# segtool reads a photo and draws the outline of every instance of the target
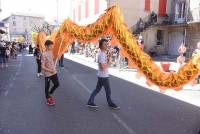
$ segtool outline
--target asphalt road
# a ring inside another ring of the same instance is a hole
[[[45,104],[44,85],[44,78],[37,78],[36,73],[36,64],[33,57],[23,54],[25,55],[19,56],[17,60],[12,60],[9,64],[11,65],[5,70],[0,70],[0,134],[196,134],[200,126],[200,108],[161,94],[152,91],[139,86],[111,76],[110,80],[112,91],[112,97],[115,103],[119,105],[121,109],[116,111],[109,109],[107,104],[104,90],[97,96],[95,102],[99,107],[97,110],[88,109],[85,105],[92,90],[95,88],[97,79],[96,76],[96,70],[92,69],[69,60],[64,61],[65,68],[58,68],[58,73],[60,82],[60,86],[55,93],[56,102],[56,106],[50,107]]]

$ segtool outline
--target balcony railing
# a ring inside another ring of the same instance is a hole
[[[170,15],[168,15],[164,16],[166,17],[162,17],[155,15],[157,16],[153,18],[152,19],[151,14],[148,15],[140,20],[138,20],[138,22],[130,28],[131,30],[131,32],[132,30],[134,34],[138,34],[143,31],[147,28],[151,26],[164,25],[170,25],[174,23],[174,19],[173,21],[171,13]]]
[[[198,7],[193,9],[189,12],[188,17],[188,21],[193,22],[200,21],[200,7]]]

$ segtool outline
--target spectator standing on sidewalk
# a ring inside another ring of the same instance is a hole
[[[76,53],[75,48],[75,42],[73,42],[71,46],[70,54],[75,54]]]
[[[41,52],[38,45],[37,46],[34,52],[34,56],[36,60],[38,71],[37,76],[40,77],[42,75],[41,70]]]
[[[17,48],[16,43],[13,43],[11,50],[12,58],[15,59],[17,58]]]
[[[59,65],[60,67],[64,67],[63,62],[64,58],[64,54],[60,57],[59,61]]]
[[[144,40],[142,36],[140,35],[138,39],[138,43],[141,49],[144,50]]]
[[[101,39],[99,42],[99,47],[101,51],[100,52],[98,56],[98,71],[97,76],[98,74],[98,79],[97,83],[96,88],[92,93],[88,101],[87,106],[93,108],[97,108],[97,107],[94,103],[95,96],[101,91],[102,86],[104,86],[106,92],[106,96],[109,107],[113,109],[119,109],[119,107],[113,103],[113,101],[111,99],[111,91],[109,79],[109,74],[108,70],[110,62],[110,58],[111,58],[109,53],[108,52],[108,47],[107,49],[108,41],[105,39]]]
[[[2,69],[6,67],[7,67],[6,58],[6,47],[4,42],[1,42],[0,45],[0,59],[1,67]]]
[[[200,42],[198,42],[197,45],[197,50],[196,48],[192,55],[192,57],[197,56],[195,55],[200,55]],[[197,83],[200,84],[200,74],[197,78]]]
[[[32,45],[31,43],[29,46],[29,54],[33,54],[33,50]]]
[[[6,62],[8,63],[10,56],[10,49],[8,44],[6,47]]]
[[[182,44],[179,48],[178,51],[180,55],[177,59],[177,61],[180,65],[180,68],[185,62],[185,58],[184,53],[186,52],[186,48],[185,45]]]
[[[42,52],[42,58],[41,62],[42,60],[42,69],[45,76],[45,93],[47,101],[47,105],[51,105],[49,106],[55,105],[55,101],[52,96],[55,91],[59,86],[59,82],[57,74],[56,67],[55,63],[53,59],[53,51],[52,53],[53,48],[52,45],[53,47],[53,42],[49,40],[48,40],[45,42],[46,50],[43,54]],[[51,80],[53,84],[53,85],[50,91],[49,92],[50,84]]]

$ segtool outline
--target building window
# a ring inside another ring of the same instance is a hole
[[[150,0],[145,0],[145,11],[150,11]]]
[[[14,20],[17,18],[14,16],[11,18]]]
[[[167,4],[167,0],[159,0],[159,11],[158,15],[161,16],[166,16],[166,10]]]
[[[164,31],[162,30],[158,30],[157,33],[157,45],[164,45]]]
[[[179,2],[181,3],[177,3],[176,6],[176,18],[180,18],[178,19],[182,18],[185,18],[185,2]]]
[[[97,14],[99,13],[99,0],[95,0],[95,2],[94,13]]]
[[[86,0],[86,1],[85,5],[86,3],[85,8],[85,17],[88,18],[89,16],[89,0]]]
[[[16,26],[16,21],[13,21],[13,26]]]

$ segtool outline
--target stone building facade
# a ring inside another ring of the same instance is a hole
[[[187,47],[187,56],[190,57],[192,52],[196,48],[196,44],[200,41],[200,1],[198,0],[122,0],[124,1],[118,0],[107,0],[109,6],[117,3],[120,7],[124,16],[125,21],[128,25],[131,30],[133,30],[134,34],[138,34],[142,35],[144,39],[145,47],[145,51],[149,53],[152,49],[157,50],[158,56],[163,55],[170,55],[174,56],[178,55],[178,49],[181,44],[185,44]],[[146,23],[148,23],[150,16],[153,11],[157,14],[157,20],[155,24],[150,24],[146,26]],[[138,23],[145,24],[140,32],[136,33],[135,30]],[[139,21],[141,17],[141,21]]]
[[[26,41],[31,41],[32,39],[31,34],[33,30],[34,25],[35,26],[40,27],[44,24],[44,17],[39,15],[27,14],[15,13],[8,17],[3,20],[3,22],[8,23],[9,25],[9,27],[10,39],[14,41],[15,40],[17,39],[15,38],[19,38],[23,37]]]
[[[121,12],[124,17],[125,22],[133,33],[137,35],[142,35],[144,39],[145,50],[147,53],[151,53],[151,51],[156,51],[157,56],[164,55],[168,55],[175,56],[179,55],[178,49],[181,44],[185,44],[187,47],[187,56],[190,57],[192,52],[196,47],[196,43],[200,41],[200,32],[199,34],[200,26],[200,0],[122,0],[93,0],[95,1],[87,0],[73,0],[73,10],[72,17],[74,21],[80,24],[88,24],[93,22],[103,13],[106,8],[115,5],[119,5]],[[153,14],[156,15],[156,22],[152,18]],[[106,2],[107,6],[104,6]],[[98,9],[98,12],[94,11]]]
[[[71,3],[71,19],[75,22],[80,25],[85,25],[95,22],[101,14],[105,13],[104,12],[107,8],[107,1],[105,0],[72,0]]]

